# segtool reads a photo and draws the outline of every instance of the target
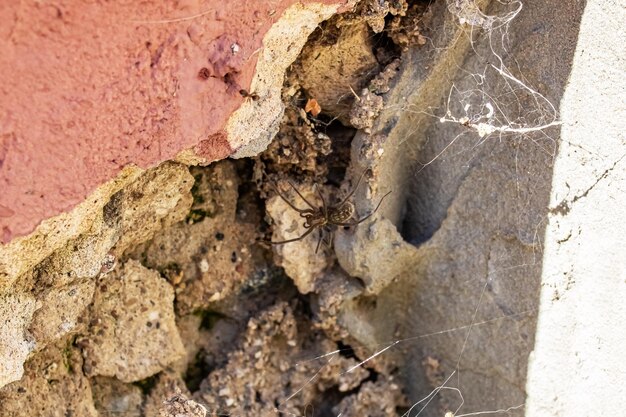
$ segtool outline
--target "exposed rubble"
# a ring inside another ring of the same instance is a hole
[[[239,181],[233,162],[224,161],[207,168],[192,169],[196,181],[192,189],[193,203],[184,221],[175,224],[157,233],[152,240],[133,249],[128,256],[140,260],[143,264],[161,272],[176,289],[176,306],[179,313],[184,315],[209,306],[237,294],[248,277],[254,272],[253,261],[254,244],[257,238],[257,224],[241,221],[236,217]]]
[[[0,389],[0,411],[3,416],[9,417],[59,415],[67,416],[69,415],[91,417],[98,417],[98,413],[94,405],[90,381],[82,372],[82,359],[80,350],[68,343],[56,345],[50,345],[26,364],[24,375],[19,381],[10,384]]]
[[[29,295],[26,294],[22,295],[5,295],[0,298],[0,322],[4,324],[0,328],[0,357],[2,357],[0,364],[0,386],[3,386],[13,381],[19,380],[23,374],[23,365],[29,355],[35,348],[33,340],[28,335],[26,331],[35,311],[37,307],[36,299]]]
[[[141,380],[157,373],[183,356],[185,352],[175,323],[174,310],[174,289],[157,272],[146,268],[136,261],[130,260],[117,270],[99,279],[97,283],[92,316],[87,334],[77,341],[82,348],[85,361],[83,368],[87,376],[113,376],[124,382],[131,382]]]
[[[333,407],[333,413],[337,415],[352,417],[364,416],[373,417],[393,417],[398,415],[397,406],[406,404],[406,399],[401,392],[401,387],[391,379],[383,378],[375,382],[365,382],[360,388],[358,392],[343,399],[337,406]]]
[[[194,398],[204,405],[213,413],[227,413],[235,415],[264,415],[276,412],[301,414],[307,404],[324,404],[324,392],[335,385],[340,392],[346,392],[357,387],[369,372],[359,367],[352,372],[342,373],[357,363],[354,359],[348,359],[338,355],[326,356],[333,348],[333,343],[321,334],[306,329],[306,322],[286,303],[279,303],[249,321],[246,332],[238,349],[229,353],[227,364],[211,373],[201,386]]]
[[[316,415],[395,416],[408,405],[392,357],[368,359],[376,350],[380,336],[366,318],[376,308],[376,297],[408,273],[413,273],[422,255],[380,211],[355,227],[305,227],[301,209],[325,210],[324,202],[334,204],[353,190],[350,200],[356,207],[352,220],[371,214],[380,196],[390,188],[380,164],[387,138],[375,128],[403,65],[400,50],[423,43],[421,24],[425,8],[402,1],[364,2],[351,12],[336,16],[316,29],[300,57],[286,75],[281,104],[275,92],[259,81],[259,90],[237,90],[245,98],[240,117],[229,129],[236,133],[264,108],[271,108],[272,118],[286,107],[282,120],[257,120],[255,131],[245,133],[257,142],[241,146],[239,156],[258,152],[263,142],[278,129],[275,140],[252,161],[219,161],[205,167],[169,162],[144,171],[132,169],[124,180],[98,193],[86,223],[80,223],[68,239],[39,250],[35,259],[2,269],[0,289],[12,288],[14,295],[0,295],[0,318],[9,324],[0,330],[0,358],[10,358],[0,370],[0,414],[15,417],[39,415],[49,407],[58,415],[105,415],[187,417],[226,413],[236,416],[285,414],[304,415],[312,406]],[[192,163],[204,162],[197,155],[181,154],[177,160]],[[368,172],[367,180],[354,190],[359,174]],[[351,149],[351,141],[358,130],[359,146]],[[284,244],[271,244],[297,238],[310,231],[303,239]]]
[[[188,399],[181,395],[177,394],[169,398],[163,402],[163,405],[160,410],[160,415],[163,417],[205,417],[207,412],[206,408],[190,399]]]
[[[142,413],[143,396],[141,388],[132,384],[125,383],[115,378],[105,377],[95,377],[91,379],[91,386],[94,405],[100,415],[122,415],[126,417],[140,417]]]
[[[308,97],[316,99],[324,112],[337,118],[343,122],[347,123],[350,107],[355,98],[354,91],[359,91],[380,69],[380,65],[374,54],[374,40],[366,23],[347,20],[341,16],[333,19],[329,24],[325,25],[324,30],[318,29],[311,37],[308,47],[304,48],[297,64],[297,74],[302,86]]]

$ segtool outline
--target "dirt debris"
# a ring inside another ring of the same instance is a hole
[[[345,417],[359,417],[363,416],[374,417],[394,417],[398,415],[396,410],[400,406],[405,406],[407,402],[402,393],[399,385],[394,382],[392,378],[380,378],[380,380],[373,382],[366,382],[362,385],[357,393],[343,399],[340,404],[333,408],[333,414]]]
[[[371,28],[374,33],[379,33],[383,31],[386,25],[385,18],[388,14],[395,16],[404,16],[408,8],[407,0],[394,0],[390,1],[368,0],[362,3],[360,14]]]
[[[391,83],[398,71],[401,63],[401,59],[394,59],[379,73],[370,82],[366,88],[362,89],[360,94],[351,107],[349,116],[350,122],[355,128],[360,129],[369,134],[376,119],[384,107],[384,100],[381,95],[389,91],[391,87]]]
[[[408,6],[403,13],[397,14],[385,28],[388,36],[402,51],[407,51],[410,47],[417,46],[424,46],[427,42],[427,29],[430,25],[432,18],[431,9],[427,3],[415,2]]]
[[[363,291],[363,286],[355,279],[346,274],[341,268],[335,267],[324,273],[323,277],[316,282],[316,290],[311,304],[314,316],[313,324],[315,328],[323,330],[328,337],[334,340],[347,340],[350,336],[346,329],[339,322],[339,318],[344,302],[360,295]]]
[[[283,413],[301,414],[307,404],[317,404],[324,399],[324,392],[335,386],[341,392],[346,392],[357,387],[369,375],[368,371],[360,367],[349,373],[341,373],[358,363],[354,360],[339,355],[323,356],[335,349],[334,344],[320,333],[308,330],[305,319],[288,304],[283,302],[275,305],[249,321],[246,333],[238,349],[230,352],[225,366],[214,371],[209,375],[193,398],[200,403],[205,404],[211,413],[227,413],[235,415],[269,415],[279,410]]]
[[[276,137],[270,144],[267,150],[257,157],[258,168],[267,173],[279,174],[283,176],[295,173],[305,173],[314,178],[324,178],[328,173],[327,166],[320,163],[320,158],[329,155],[332,150],[330,137],[326,134],[317,130],[315,126],[308,118],[303,109],[299,108],[287,108],[281,127]],[[263,173],[258,172],[255,179],[261,183],[263,177]]]
[[[205,417],[207,412],[205,407],[182,395],[178,394],[168,399],[163,402],[163,405],[160,410],[160,416],[165,417]]]
[[[445,373],[441,364],[441,359],[433,355],[426,355],[422,360],[421,364],[424,369],[424,373],[426,377],[428,384],[433,388],[437,387],[444,383]]]
[[[391,82],[397,74],[401,64],[401,59],[394,59],[371,81],[368,87],[374,94],[380,95],[388,92],[391,88]]]
[[[382,97],[373,93],[373,92],[366,88],[364,88],[359,96],[359,100],[355,101],[350,111],[350,123],[358,129],[362,129],[366,133],[371,133],[371,129],[377,116],[378,116],[384,105],[384,101]]]
[[[96,377],[91,379],[91,385],[94,405],[100,415],[119,415],[127,417],[141,417],[142,413],[143,394],[140,388],[135,385],[122,382],[115,378],[105,377]]]
[[[155,377],[153,384],[149,388],[143,407],[143,415],[146,417],[153,417],[162,416],[164,412],[169,413],[176,412],[180,413],[175,415],[189,417],[194,417],[197,415],[204,417],[206,414],[195,414],[201,411],[206,412],[205,408],[190,400],[191,394],[187,388],[184,381],[177,372],[165,371]]]

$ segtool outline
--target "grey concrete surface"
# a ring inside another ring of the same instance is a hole
[[[493,2],[483,9],[488,17],[472,27],[457,7],[440,14],[435,5],[434,16],[446,16],[440,21],[434,21],[427,46],[411,51],[405,58],[395,88],[385,96],[385,108],[369,134],[360,133],[353,142],[352,156],[355,167],[370,167],[375,176],[358,198],[357,207],[367,206],[388,190],[395,191],[378,215],[392,221],[405,240],[417,248],[415,257],[391,259],[390,263],[406,263],[392,280],[382,276],[362,276],[365,282],[388,282],[372,303],[352,303],[342,318],[348,327],[356,316],[367,322],[371,330],[363,343],[400,341],[384,354],[394,356],[403,373],[410,404],[416,405],[409,415],[440,417],[448,410],[460,415],[507,409],[507,415],[522,416],[525,412],[528,354],[533,350],[544,256],[544,232],[549,212],[555,158],[561,143],[559,105],[571,68],[584,2],[573,0],[559,3],[534,1],[519,3]],[[339,234],[335,242],[339,261],[343,267],[368,263],[343,248],[359,247],[376,226],[365,226],[353,234]],[[483,135],[485,127],[492,129],[490,135]],[[359,277],[358,268],[347,271]],[[355,338],[363,331],[353,328]],[[382,151],[369,152],[373,145]]]

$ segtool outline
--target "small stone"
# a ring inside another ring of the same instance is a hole
[[[209,265],[207,260],[206,259],[202,259],[199,264],[199,269],[200,267],[201,272],[206,273],[209,271]]]
[[[88,339],[94,339],[99,334],[97,342],[88,344],[83,351],[86,361],[92,361],[92,368],[86,371],[88,375],[113,376],[124,382],[132,382],[149,377],[185,355],[185,350],[179,335],[174,318],[174,291],[170,284],[155,271],[146,268],[137,261],[129,261],[107,278],[109,291],[105,294],[95,291],[93,312],[102,325],[90,326]],[[126,307],[117,311],[118,319],[114,319],[110,313],[120,303]],[[158,328],[153,324],[159,322]],[[141,294],[144,288],[146,294]]]

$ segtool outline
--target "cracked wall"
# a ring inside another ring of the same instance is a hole
[[[364,2],[351,14],[339,15],[318,26],[337,9],[301,10],[282,23],[303,20],[297,36],[284,25],[273,26],[274,40],[296,36],[288,55],[271,48],[260,52],[260,60],[275,63],[256,70],[248,94],[226,128],[240,156],[256,157],[189,168],[187,164],[206,164],[220,137],[205,138],[203,153],[179,153],[176,160],[145,170],[129,166],[118,178],[97,190],[72,212],[43,223],[35,233],[1,248],[2,318],[8,324],[0,332],[0,354],[9,359],[0,371],[2,407],[10,415],[36,414],[47,408],[89,415],[157,415],[160,409],[226,410],[235,415],[282,412],[305,413],[310,405],[321,414],[388,416],[402,414],[444,382],[464,394],[463,413],[516,406],[526,401],[528,355],[533,350],[544,254],[542,240],[547,216],[567,215],[583,198],[581,193],[549,208],[553,163],[559,139],[558,127],[522,134],[481,136],[473,129],[489,111],[484,102],[462,101],[451,92],[473,91],[477,78],[490,88],[481,100],[497,99],[498,112],[518,112],[509,127],[532,121],[541,122],[545,111],[511,79],[485,73],[485,57],[493,52],[490,35],[498,16],[507,16],[507,5],[480,2],[484,15],[470,2]],[[506,27],[507,50],[503,62],[532,86],[537,84],[550,102],[559,102],[572,58],[582,4],[573,0],[566,5],[527,4]],[[295,243],[273,247],[267,242],[302,236],[302,216],[275,193],[279,190],[298,206],[322,198],[334,203],[354,189],[362,173],[364,181],[354,192],[355,218],[372,213],[384,195],[391,193],[372,218],[355,228],[337,228],[320,243],[316,232]],[[421,414],[439,416],[459,405],[458,391],[442,390]],[[475,118],[442,120],[483,105]],[[285,68],[295,59],[310,32],[309,43],[282,80]],[[600,186],[614,172],[608,169],[594,178]],[[268,149],[256,156],[275,135]],[[523,415],[518,406],[510,414]]]

